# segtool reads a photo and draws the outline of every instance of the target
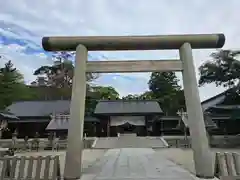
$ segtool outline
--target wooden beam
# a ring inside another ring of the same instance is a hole
[[[224,34],[185,34],[181,35],[160,35],[138,36],[83,36],[69,37],[65,36],[55,37],[43,37],[42,41],[42,45],[44,50],[51,51],[75,51],[77,46],[80,44],[84,45],[89,51],[98,51],[127,50],[141,50],[174,49],[178,49],[186,42],[190,43],[193,49],[210,48],[221,48],[225,42],[225,38]]]
[[[87,64],[87,72],[104,73],[119,73],[138,72],[154,72],[173,71],[182,71],[182,61],[178,60],[130,60],[128,61],[88,61]]]

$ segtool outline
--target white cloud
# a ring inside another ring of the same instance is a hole
[[[238,48],[240,41],[240,27],[237,25],[239,20],[238,16],[240,1],[234,0],[229,1],[219,0],[208,1],[206,0],[185,0],[184,2],[177,0],[168,1],[150,0],[152,1],[140,0],[97,0],[93,1],[77,0],[71,0],[67,1],[61,0],[36,1],[26,0],[18,0],[13,3],[10,1],[5,1],[1,2],[0,11],[0,19],[11,26],[9,30],[4,30],[4,35],[10,37],[25,39],[32,42],[27,45],[36,50],[41,42],[41,37],[45,35],[135,35],[160,34],[208,33],[224,32],[227,38],[225,48]],[[139,93],[147,89],[147,81],[150,74],[128,74],[121,75],[117,74],[108,78],[101,77],[98,83],[113,85],[123,94],[132,93]],[[50,63],[45,58],[43,54],[35,55],[24,54],[23,50],[9,49],[2,45],[0,53],[7,53],[16,64],[24,72],[26,80],[33,78],[31,74],[33,69],[44,63]],[[103,52],[109,59],[154,59],[175,58],[179,57],[177,51],[153,51],[145,52]],[[201,100],[214,95],[223,90],[223,88],[216,88],[215,85],[210,85],[200,89]],[[208,54],[214,50],[194,50],[194,56],[196,68],[203,62],[209,58]],[[18,31],[18,27],[20,35],[15,33],[10,32],[10,30]],[[0,24],[0,33],[3,31]],[[128,78],[134,78],[134,81]]]

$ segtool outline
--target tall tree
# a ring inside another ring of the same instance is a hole
[[[32,84],[51,86],[58,87],[63,87],[67,88],[72,86],[72,82],[74,70],[74,65],[72,60],[75,53],[71,52],[58,52],[53,55],[53,59],[54,61],[53,65],[49,66],[42,66],[33,73],[38,76],[37,80]],[[91,73],[87,73],[87,81],[91,81],[99,76],[98,75],[98,74]],[[39,75],[45,75],[45,77],[41,76]]]
[[[26,87],[23,80],[23,76],[13,65],[11,61],[8,61],[5,65],[4,67],[0,68],[0,109],[3,109],[12,104],[12,102],[16,101],[27,96],[28,95]]]
[[[230,104],[239,104],[240,100],[240,63],[239,59],[240,51],[230,50],[220,50],[216,52],[215,52],[210,55],[211,59],[212,60],[209,60],[199,67],[200,78],[199,81],[199,86],[202,86],[206,84],[215,83],[217,87],[218,86],[221,86],[229,88],[227,96],[225,100],[225,103]]]
[[[95,94],[94,97],[98,99],[113,99],[111,100],[119,99],[119,94],[116,90],[116,89],[110,86],[94,86],[92,87],[91,88],[93,93]]]
[[[152,94],[152,98],[157,99],[159,100],[160,105],[164,112],[168,115],[176,114],[178,110],[185,107],[185,103],[181,101],[185,99],[184,98],[181,88],[178,84],[179,81],[176,76],[174,72],[154,72],[153,74],[152,72],[148,85],[149,83],[149,89],[151,90]]]
[[[71,92],[72,84],[74,69],[73,58],[75,54],[76,53],[70,52],[59,52],[54,54],[53,55],[53,65],[47,66],[42,66],[37,69],[34,73],[37,77],[35,81],[30,84],[33,86],[30,90],[34,91],[35,97],[38,99],[43,99],[47,100],[54,99],[70,99],[71,97]],[[87,73],[87,82],[91,82],[92,80],[97,78],[99,74],[91,73]],[[87,96],[91,95],[90,91],[90,87],[89,83],[87,83]]]
[[[199,85],[202,86],[205,84],[214,83],[218,86],[222,86],[231,88],[239,86],[240,74],[240,63],[238,59],[239,54],[240,56],[240,51],[222,50],[218,50],[220,51],[215,52],[210,55],[211,59],[199,67],[200,77],[199,81]]]

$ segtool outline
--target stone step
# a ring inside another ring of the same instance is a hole
[[[116,137],[98,138],[94,147],[93,148],[104,148],[108,149],[115,148],[165,148],[166,146],[161,137],[147,137],[129,136],[123,135],[125,136]]]

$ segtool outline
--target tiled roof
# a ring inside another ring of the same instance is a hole
[[[69,126],[69,119],[52,119],[48,125],[46,129],[47,130],[67,130]],[[84,121],[87,122],[99,122],[99,120],[97,118],[93,117],[85,117]]]
[[[15,115],[15,116],[20,117],[26,116],[31,117],[44,116],[48,116],[54,113],[60,113],[69,112],[70,104],[70,100],[56,100],[54,101],[22,101],[14,103],[7,108],[7,110]]]
[[[151,100],[105,100],[103,101],[99,101],[95,109],[95,114],[138,114],[151,113],[162,114],[163,112],[159,105],[157,101]]]
[[[22,101],[16,102],[11,105],[7,108],[8,111],[18,117],[31,117],[48,116],[52,114],[56,114],[65,113],[69,114],[70,110],[70,100],[53,100],[51,101]],[[126,114],[137,113],[141,114],[146,113],[152,113],[161,114],[163,113],[157,101],[145,100],[105,100],[103,101],[99,101],[95,109],[95,114],[104,114],[108,113],[113,114],[119,113]]]

